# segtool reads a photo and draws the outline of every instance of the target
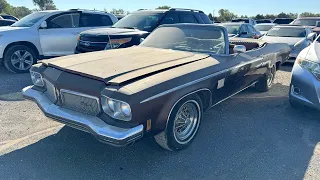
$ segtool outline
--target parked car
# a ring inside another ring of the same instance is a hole
[[[295,20],[291,18],[276,18],[273,22],[273,23],[281,25],[282,24],[289,24],[293,21]]]
[[[121,48],[125,48],[140,44],[140,42],[150,34],[154,29],[160,25],[165,24],[186,23],[190,23],[211,24],[211,22],[207,15],[202,11],[190,9],[185,9],[174,8],[167,10],[139,10],[135,12],[131,13],[124,18],[119,21],[110,28],[96,29],[83,32],[80,35],[77,47],[75,51],[76,54],[89,52]]]
[[[116,16],[118,20],[120,20],[126,16],[127,15],[119,14],[114,15]]]
[[[290,46],[291,50],[288,62],[293,62],[297,59],[296,58],[301,51],[312,43],[315,38],[316,34],[312,32],[310,28],[305,26],[285,25],[278,25],[269,30],[267,34],[261,38],[263,40],[270,43],[276,43],[274,42],[282,43],[286,43]]]
[[[269,19],[259,19],[261,20],[256,20],[257,25],[258,24],[267,23],[273,23],[273,20]]]
[[[299,107],[305,105],[320,110],[320,80],[320,36],[318,36],[317,40],[308,47],[301,51],[298,57],[296,62],[293,67],[289,95],[290,104],[294,107]]]
[[[262,35],[255,27],[250,24],[244,23],[222,23],[221,25],[227,28],[227,29],[229,36],[229,37],[233,37],[250,38],[254,38],[256,39],[261,37]]]
[[[16,22],[17,21],[3,19],[0,19],[0,26],[10,26]]]
[[[293,21],[291,24],[295,25],[308,26],[313,30],[311,31],[318,33],[316,34],[320,34],[320,17],[303,17],[299,18]]]
[[[254,26],[256,30],[257,29],[262,35],[264,35],[272,28],[278,24],[270,23],[260,23],[262,24],[258,24]]]
[[[117,22],[117,18],[112,14],[102,12],[81,10],[69,10],[65,11],[39,11],[25,17],[10,26],[0,28],[1,41],[0,42],[0,58],[7,69],[13,72],[20,73],[28,72],[30,67],[37,62],[38,59],[43,59],[48,57],[52,57],[73,54],[76,46],[79,34],[83,31],[103,26],[110,26],[116,22]]]
[[[157,142],[166,149],[174,151],[184,149],[191,143],[198,131],[204,111],[247,88],[253,86],[259,91],[267,91],[271,88],[276,71],[276,64],[278,57],[287,57],[290,50],[287,44],[271,44],[252,39],[243,39],[229,43],[227,30],[221,26],[198,24],[173,24],[160,26],[138,46],[127,48],[76,55],[49,60],[33,66],[30,72],[34,85],[23,89],[23,96],[36,102],[45,115],[74,128],[91,133],[102,142],[117,146],[125,146],[133,143],[143,137],[154,136]]]
[[[0,14],[0,17],[3,19],[8,20],[19,21],[19,19],[11,15],[4,14]]]
[[[255,20],[250,18],[236,18],[238,19],[234,19],[230,22],[235,22],[239,23],[240,22],[241,23],[245,23],[249,24],[253,26],[257,24]]]

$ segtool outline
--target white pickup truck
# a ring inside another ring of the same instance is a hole
[[[79,10],[58,11],[41,11],[28,15],[12,25],[7,27],[0,27],[0,64],[2,64],[9,70],[16,73],[23,73],[28,72],[31,66],[36,63],[38,59],[41,59],[60,56],[73,54],[76,46],[78,37],[81,32],[86,30],[103,27],[107,27],[112,25],[119,20],[112,14],[103,12],[83,10]]]

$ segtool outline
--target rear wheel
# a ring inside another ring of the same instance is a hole
[[[272,86],[275,78],[276,72],[276,68],[274,65],[273,67],[269,69],[267,73],[257,82],[255,86],[256,90],[260,91],[261,92],[265,92],[271,89]]]
[[[168,123],[166,129],[161,133],[155,136],[156,142],[162,147],[168,150],[173,151],[178,151],[186,148],[190,145],[197,133],[199,128],[202,117],[203,110],[202,105],[202,101],[198,95],[191,95],[181,100],[182,101],[176,104],[171,113],[169,117]]]
[[[36,63],[37,61],[36,52],[35,54],[34,50],[24,45],[14,45],[7,50],[4,55],[4,64],[7,69],[12,72],[17,73],[24,73],[28,72],[32,65]]]

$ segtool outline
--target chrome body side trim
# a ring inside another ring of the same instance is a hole
[[[41,109],[46,116],[52,118],[52,119],[65,124],[68,126],[87,132],[91,133],[95,138],[102,142],[115,146],[125,146],[130,144],[143,137],[144,127],[143,125],[139,125],[135,127],[131,128],[121,128],[109,125],[102,120],[96,116],[89,115],[63,108],[52,103],[47,96],[43,93],[32,89],[33,86],[29,86],[22,89],[23,96],[28,99],[35,101]]]

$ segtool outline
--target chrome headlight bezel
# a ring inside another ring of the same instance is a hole
[[[44,81],[42,75],[38,72],[37,72],[30,70],[30,74],[32,81],[34,85],[40,87],[44,87]]]
[[[310,72],[319,80],[320,80],[320,65],[319,63],[307,60],[308,59],[300,58],[298,56],[297,61],[297,63],[304,69],[308,70]]]
[[[129,104],[123,101],[118,100],[108,97],[104,95],[101,95],[101,105],[104,112],[111,117],[118,120],[127,121],[131,121],[132,117],[132,115],[131,108]]]

